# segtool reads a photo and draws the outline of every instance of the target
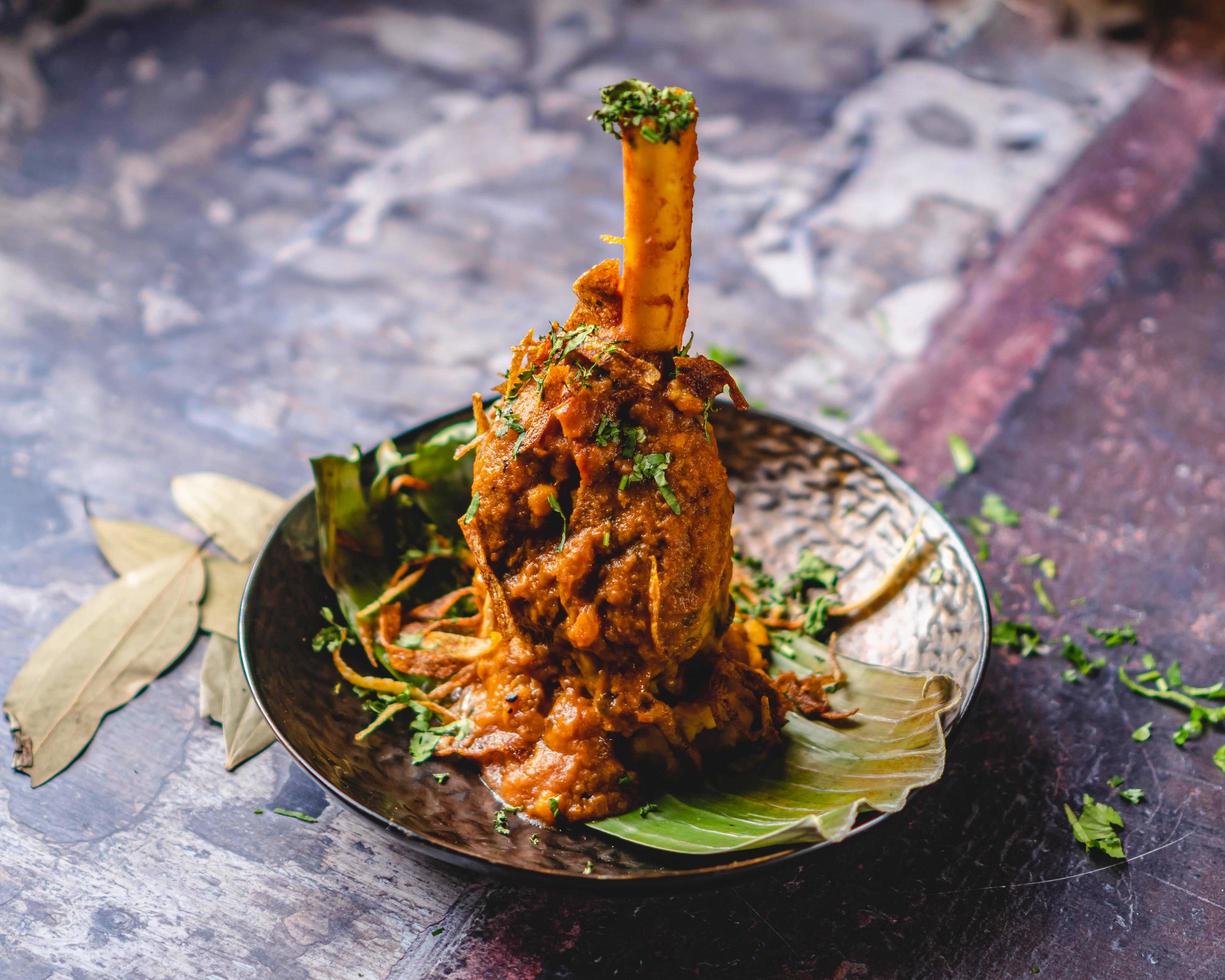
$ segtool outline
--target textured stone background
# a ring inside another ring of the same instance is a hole
[[[1096,39],[1091,17],[1070,37],[991,0],[925,6],[908,0],[704,4],[554,1],[485,4],[183,3],[115,0],[57,27],[17,10],[0,22],[0,438],[0,687],[57,621],[110,576],[91,545],[84,508],[181,527],[166,490],[172,474],[202,468],[234,473],[287,494],[306,480],[306,456],[398,431],[489,386],[512,340],[569,310],[569,281],[608,252],[597,236],[620,227],[617,150],[586,118],[599,85],[633,74],[694,88],[703,108],[691,308],[699,345],[730,345],[749,358],[737,371],[753,399],[818,420],[823,405],[848,410],[841,432],[872,425],[903,447],[905,472],[962,514],[995,489],[1026,514],[1022,529],[1000,536],[985,572],[1007,615],[1034,616],[1048,633],[1127,619],[1196,677],[1218,671],[1225,584],[1220,393],[1225,256],[1225,140],[1215,137],[1225,90],[1191,58],[1153,69],[1140,48]],[[980,706],[953,749],[948,777],[894,821],[787,874],[703,895],[616,903],[503,887],[413,858],[390,836],[332,805],[277,747],[226,775],[217,731],[195,716],[201,646],[111,719],[73,769],[35,792],[18,773],[0,775],[0,976],[572,976],[620,974],[915,976],[1222,976],[1225,779],[1207,760],[1219,734],[1180,752],[1167,739],[1176,719],[1102,680],[1067,687],[1055,662],[995,658]],[[1074,846],[1058,805],[1117,772],[1149,791],[1150,803],[1127,811],[1130,853],[1178,842],[1123,869],[1103,870]],[[1020,554],[1038,549],[1059,559],[1059,622],[1034,611]],[[980,450],[980,472],[948,487],[947,432],[960,431]],[[251,812],[278,804],[321,815],[315,826]],[[1152,717],[1159,736],[1135,748],[1126,733]]]

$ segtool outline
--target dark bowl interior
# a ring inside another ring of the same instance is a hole
[[[352,738],[370,718],[350,692],[334,693],[337,678],[328,656],[311,652],[310,639],[321,624],[318,609],[335,601],[318,568],[313,494],[299,498],[270,537],[253,568],[242,603],[240,626],[241,661],[256,701],[281,742],[312,776],[350,805],[399,835],[424,854],[468,867],[513,876],[615,890],[705,884],[776,865],[828,845],[824,842],[697,858],[671,855],[623,843],[583,827],[551,831],[512,817],[510,837],[494,832],[494,815],[499,806],[473,766],[436,760],[414,767],[406,747],[408,739],[394,728],[359,745]],[[969,708],[987,659],[990,614],[981,580],[962,542],[947,521],[910,486],[870,456],[817,429],[761,413],[724,411],[716,417],[720,445],[736,499],[737,544],[779,575],[787,572],[806,547],[844,567],[842,594],[852,598],[865,591],[893,561],[920,516],[930,545],[923,570],[876,612],[839,634],[839,652],[859,659],[908,670],[946,673],[960,684],[965,697],[943,720],[950,733]],[[467,414],[467,409],[419,426],[396,440],[405,447]],[[858,834],[884,817],[870,813],[852,831]],[[445,771],[450,777],[440,785],[433,775]]]

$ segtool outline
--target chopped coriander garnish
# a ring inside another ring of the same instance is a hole
[[[1043,556],[1039,553],[1032,553],[1021,557],[1017,560],[1023,565],[1028,566],[1036,565],[1043,560]]]
[[[602,542],[604,547],[610,547],[611,536],[609,531],[605,531],[603,535]]]
[[[519,812],[522,808],[510,806],[502,806],[494,815],[493,825],[495,832],[502,835],[509,836],[511,832],[507,821],[510,814]]]
[[[1043,558],[1039,564],[1040,571],[1048,579],[1055,579],[1058,573],[1057,566],[1053,559],[1047,558]]]
[[[636,127],[644,139],[653,144],[680,140],[680,135],[698,118],[692,93],[678,88],[660,88],[642,80],[632,78],[600,89],[601,106],[589,117],[599,123],[602,129],[618,139],[622,139],[628,127]]]
[[[279,815],[291,818],[308,823],[318,823],[318,818],[305,813],[299,810],[293,810],[280,807],[275,807],[272,812]]]
[[[1123,818],[1115,809],[1106,804],[1097,802],[1087,794],[1083,794],[1081,814],[1076,815],[1070,806],[1065,804],[1064,809],[1076,840],[1085,845],[1086,851],[1097,849],[1112,857],[1122,859],[1126,857],[1118,831],[1124,827]]]
[[[535,847],[540,847],[540,838],[538,833],[532,833],[529,839],[530,843]]]
[[[319,652],[325,649],[329,652],[334,652],[347,644],[353,644],[354,641],[347,628],[338,624],[331,609],[323,606],[320,610],[321,615],[328,624],[317,632],[312,640],[311,645],[313,651]]]
[[[1041,607],[1049,614],[1053,616],[1059,616],[1058,610],[1049,596],[1041,579],[1034,579],[1032,584],[1035,595]]]
[[[991,492],[984,495],[980,509],[981,516],[1000,526],[1014,527],[1020,524],[1020,514],[1006,505],[1000,495]]]
[[[560,540],[557,546],[557,550],[561,551],[564,547],[566,541],[568,529],[568,519],[561,507],[559,502],[554,494],[549,494],[548,498],[548,502],[550,509],[559,515],[562,521],[562,528]]]
[[[255,815],[260,815],[264,813],[264,809],[261,807],[256,807],[253,811]]]
[[[1122,785],[1123,781],[1123,777],[1120,775],[1115,775],[1107,778],[1107,785],[1112,788],[1116,788]]]
[[[1090,676],[1107,664],[1106,658],[1102,657],[1090,660],[1082,647],[1072,642],[1070,635],[1064,634],[1062,638],[1062,647],[1061,654],[1081,676]]]
[[[1022,656],[1029,656],[1038,650],[1042,642],[1041,638],[1037,630],[1029,623],[1006,620],[1001,620],[993,624],[991,635],[991,643],[998,646],[1008,647],[1018,650]]]
[[[891,464],[897,464],[900,460],[900,453],[883,437],[871,429],[864,429],[857,432],[857,437],[884,462]]]
[[[672,453],[633,454],[633,471],[623,476],[620,482],[620,489],[624,490],[627,486],[648,480],[653,480],[665,502],[676,515],[681,514],[681,505],[667,481],[667,470],[672,461]]]
[[[927,577],[928,584],[937,585],[943,580],[943,568],[939,565],[934,565],[931,569]]]
[[[480,503],[480,493],[474,493],[469,506],[463,516],[462,520],[465,525],[470,525],[478,511]]]
[[[444,933],[446,927],[438,927],[430,931],[430,935],[434,937],[438,936]]]
[[[1119,791],[1119,796],[1131,804],[1137,805],[1143,802],[1145,798],[1145,794],[1143,788],[1126,788]]]
[[[1147,742],[1152,736],[1152,723],[1150,720],[1134,730],[1131,735],[1132,740],[1139,743]]]
[[[1058,520],[1061,515],[1061,508],[1057,505],[1053,505],[1048,508],[1047,514],[1051,520]]]
[[[639,808],[639,816],[645,819],[650,813],[659,811],[660,807],[654,803],[647,803]]]
[[[741,354],[729,347],[717,345],[710,345],[705,353],[708,358],[725,367],[729,368],[744,364],[746,360]]]
[[[439,785],[445,784],[449,778],[449,773],[444,772],[433,774],[433,777]]]
[[[948,445],[955,469],[960,474],[969,474],[976,468],[976,458],[969,445],[963,437],[957,434],[950,434],[948,438]]]
[[[788,593],[798,596],[811,587],[831,591],[836,588],[842,568],[833,564],[816,554],[805,549],[800,554],[796,567],[791,576],[788,586]]]
[[[589,858],[585,863],[581,873],[584,875],[588,875],[592,874],[593,870],[593,863]]]
[[[555,818],[559,812],[559,797],[550,797],[547,801],[552,814]]]
[[[819,410],[821,414],[827,417],[837,419],[844,420],[850,417],[849,411],[839,406],[831,405],[824,405]]]
[[[623,773],[618,779],[618,785],[624,785],[633,782],[633,776],[628,773]]]
[[[1225,772],[1225,745],[1221,745],[1214,753],[1212,757],[1213,763],[1223,772]]]
[[[1127,644],[1134,645],[1139,642],[1134,628],[1130,625],[1116,628],[1088,628],[1089,634],[1103,642],[1104,646],[1111,648]]]

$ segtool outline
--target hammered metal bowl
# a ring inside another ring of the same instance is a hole
[[[359,745],[352,738],[369,720],[355,696],[335,695],[336,675],[328,657],[312,653],[309,640],[319,626],[318,609],[335,601],[318,568],[313,494],[307,493],[289,510],[257,558],[243,597],[239,631],[243,668],[256,702],[287,751],[323,786],[425,855],[466,867],[507,876],[610,890],[654,890],[721,882],[793,860],[828,845],[824,842],[705,857],[674,856],[626,844],[585,828],[539,829],[514,822],[511,836],[495,833],[493,817],[499,805],[472,766],[435,760],[414,767],[404,738],[378,738]],[[805,547],[843,566],[841,594],[852,598],[865,592],[892,563],[920,517],[929,542],[920,571],[874,613],[839,634],[839,651],[851,657],[907,670],[952,675],[964,693],[959,705],[943,717],[946,734],[955,729],[971,705],[988,657],[989,609],[983,585],[970,555],[949,523],[920,494],[871,456],[818,429],[764,413],[727,411],[716,416],[718,439],[736,499],[735,524],[738,547],[762,559],[771,573],[785,575]],[[466,409],[419,426],[396,439],[404,448],[471,413]],[[851,833],[861,833],[885,817],[867,813]],[[441,786],[433,776],[442,770],[451,775]]]

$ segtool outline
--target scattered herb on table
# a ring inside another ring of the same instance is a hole
[[[442,772],[433,774],[433,777],[439,785],[445,784],[449,778],[449,773]]]
[[[589,858],[585,863],[581,873],[584,875],[590,875],[593,871],[593,863]]]
[[[1123,818],[1115,809],[1106,804],[1097,802],[1089,794],[1083,794],[1081,814],[1077,815],[1069,805],[1064,804],[1064,810],[1076,840],[1084,844],[1087,852],[1096,848],[1111,857],[1122,859],[1126,856],[1118,831],[1124,828]]]
[[[1116,788],[1122,785],[1123,781],[1123,777],[1120,775],[1113,775],[1107,779],[1107,785],[1112,788]]]
[[[540,847],[540,839],[538,833],[532,833],[529,839],[532,846],[536,847]]]
[[[438,927],[430,931],[430,936],[436,937],[444,933],[445,929],[444,927]]]
[[[1212,757],[1213,763],[1223,772],[1225,772],[1225,745],[1221,745],[1214,753]]]
[[[1019,526],[1020,520],[1019,512],[1007,506],[1000,495],[993,492],[984,495],[980,508],[980,512],[982,517],[1000,526],[1013,527]]]
[[[1082,647],[1072,641],[1069,634],[1063,634],[1062,639],[1062,645],[1061,654],[1073,667],[1079,676],[1089,677],[1108,663],[1105,658],[1101,657],[1090,660]]]
[[[1136,743],[1143,743],[1149,741],[1152,735],[1152,722],[1149,721],[1138,727],[1132,732],[1131,737]]]
[[[948,445],[955,469],[960,474],[969,474],[976,468],[976,458],[967,441],[961,436],[957,434],[950,434],[948,438]]]
[[[839,406],[831,405],[824,405],[819,410],[823,416],[836,419],[844,420],[850,417],[849,411]]]
[[[318,823],[318,818],[298,810],[287,809],[280,807],[275,807],[272,812],[278,815],[291,818],[306,823]]]
[[[1051,505],[1048,509],[1047,513],[1049,518],[1057,521],[1061,515],[1061,507],[1057,505]]]
[[[897,464],[900,460],[900,453],[882,436],[871,429],[862,429],[857,434],[858,439],[884,461],[891,464]]]
[[[1007,620],[1000,620],[992,624],[991,644],[1017,650],[1024,656],[1029,656],[1037,652],[1042,644],[1041,636],[1031,623]]]
[[[1058,610],[1048,593],[1042,579],[1034,579],[1032,584],[1034,593],[1041,607],[1049,614],[1053,616],[1059,616]]]
[[[1114,648],[1125,644],[1134,645],[1138,643],[1138,638],[1133,626],[1127,625],[1121,627],[1111,628],[1089,627],[1088,633],[1100,641],[1108,648]]]
[[[1127,788],[1119,791],[1119,796],[1130,804],[1137,805],[1143,802],[1145,798],[1145,794],[1143,788]]]

